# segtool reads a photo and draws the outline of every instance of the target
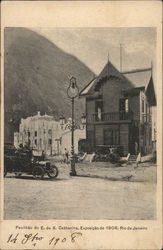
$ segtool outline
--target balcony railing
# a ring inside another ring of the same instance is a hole
[[[151,123],[152,119],[151,118],[151,114],[146,114],[142,115],[142,122],[145,123]]]
[[[130,110],[130,112],[120,111],[122,112],[118,112],[102,113],[96,113],[89,115],[88,114],[87,121],[88,122],[98,122],[113,121],[128,120],[132,120],[133,116],[133,114]]]

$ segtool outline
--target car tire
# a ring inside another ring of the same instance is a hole
[[[33,168],[32,175],[33,173],[33,178],[38,180],[43,179],[45,172],[44,174],[44,169],[40,166],[36,166]]]
[[[58,175],[58,169],[55,165],[51,165],[49,170],[47,172],[48,177],[51,179],[55,179]]]

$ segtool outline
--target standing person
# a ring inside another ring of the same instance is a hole
[[[45,153],[43,149],[42,154],[42,159],[44,162],[45,158]]]
[[[137,156],[138,152],[138,144],[136,140],[135,142],[135,153]]]
[[[64,152],[64,157],[65,155],[64,159],[65,157],[65,162],[68,163],[68,159],[69,155],[68,151],[65,147]]]

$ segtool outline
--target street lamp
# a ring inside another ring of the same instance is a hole
[[[70,83],[68,88],[67,89],[67,94],[69,99],[70,97],[72,104],[72,119],[71,136],[71,159],[70,157],[71,167],[70,176],[76,176],[75,164],[74,151],[74,126],[75,128],[74,123],[74,99],[79,95],[79,91],[78,87],[76,83],[76,79],[75,77],[71,77],[70,79]]]

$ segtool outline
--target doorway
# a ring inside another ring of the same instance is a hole
[[[135,155],[136,153],[136,148],[135,144],[137,143],[137,152],[139,152],[139,127],[135,125],[131,125],[130,128],[129,143],[129,150],[130,154],[131,154]]]

